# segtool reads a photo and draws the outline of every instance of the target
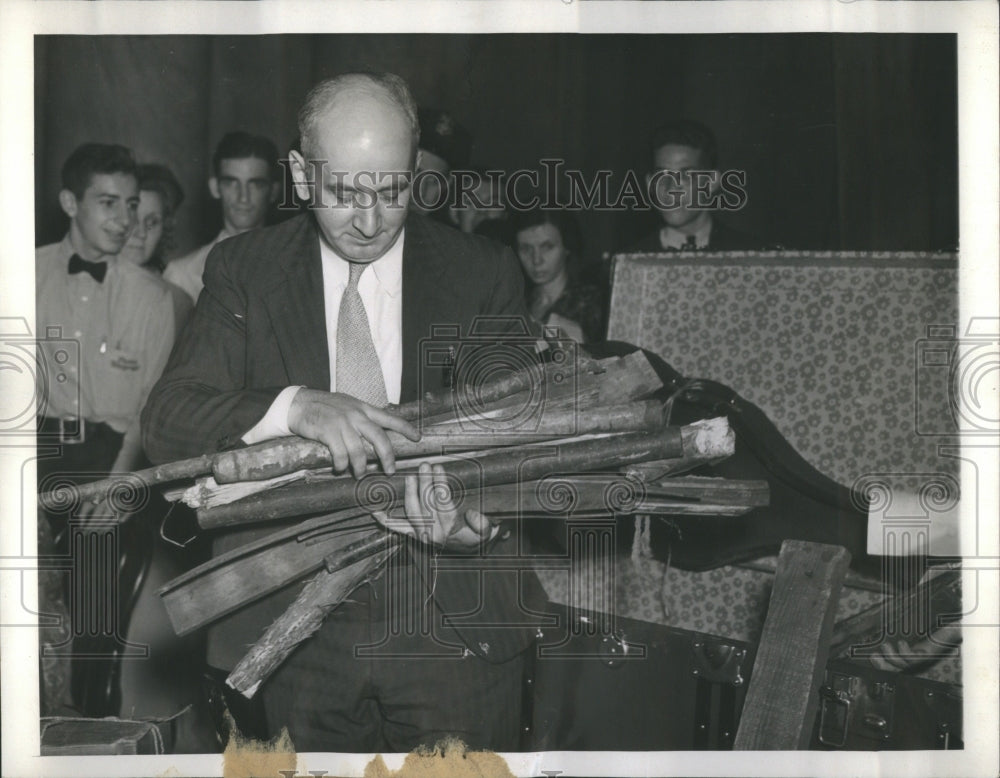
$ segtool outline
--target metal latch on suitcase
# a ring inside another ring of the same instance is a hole
[[[847,744],[850,727],[854,724],[856,737],[877,741],[889,740],[892,734],[892,721],[895,686],[887,682],[873,682],[870,686],[861,678],[835,672],[827,671],[826,683],[820,690],[820,706],[818,740],[823,744],[835,748],[842,748]]]

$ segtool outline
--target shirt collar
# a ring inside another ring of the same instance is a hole
[[[68,231],[60,245],[59,254],[60,261],[63,265],[67,265],[70,258],[73,254],[79,254],[72,242],[71,237]],[[118,266],[118,255],[104,255],[104,258],[98,261],[107,263],[109,273]],[[81,253],[81,258],[85,259]]]
[[[233,237],[235,233],[230,233],[224,225],[223,227],[215,238],[210,245],[214,245],[217,243],[230,237]]]
[[[392,297],[399,295],[402,288],[402,265],[405,228],[400,233],[392,247],[381,257],[370,263],[372,271],[383,290]],[[319,241],[320,245],[321,258],[324,265],[336,274],[337,281],[346,285],[348,276],[348,261],[340,257],[320,235]]]
[[[670,225],[666,225],[661,229],[660,236],[661,245],[665,249],[682,249],[686,242],[689,234],[676,229]],[[699,249],[706,248],[709,244],[712,226],[712,221],[710,218],[705,226],[693,233],[696,240],[696,244]]]

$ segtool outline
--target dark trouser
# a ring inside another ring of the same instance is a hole
[[[79,506],[68,504],[39,510],[39,521],[48,522],[52,544],[48,551],[55,554],[54,565],[39,582],[43,611],[61,612],[65,606],[50,602],[53,597],[64,596],[70,616],[69,641],[45,647],[42,656],[71,663],[72,704],[85,715],[102,716],[118,713],[117,668],[124,641],[121,605],[130,592],[122,590],[123,528],[103,526],[92,530],[79,527],[71,522]],[[61,485],[86,483],[106,476],[119,452],[124,436],[106,424],[83,422],[83,441],[77,443],[58,419],[39,419],[37,474],[39,491],[47,491]],[[61,577],[63,585],[53,584],[52,576]],[[64,440],[60,440],[60,432],[67,433]],[[43,688],[49,680],[43,677]]]
[[[38,457],[36,465],[38,492],[50,491],[60,486],[84,484],[107,476],[120,450],[124,436],[106,424],[83,422],[83,441],[74,443],[71,437],[60,443],[60,419],[38,418]],[[74,517],[79,506],[67,502],[53,507],[50,511],[40,506],[40,513],[49,523],[57,555],[67,557],[70,553],[69,520]]]
[[[206,664],[202,678],[203,694],[219,740],[224,750],[232,734],[233,722],[241,736],[266,741],[270,736],[265,719],[263,700],[263,694],[259,694],[249,700],[225,684],[229,672]],[[227,712],[233,721],[226,719]]]
[[[60,424],[59,419],[39,418],[38,423],[39,438],[38,442],[39,456],[37,471],[39,487],[44,488],[49,478],[59,474],[71,483],[84,483],[106,476],[119,453],[124,436],[105,423],[83,422],[83,441],[75,442],[68,429],[63,429],[67,436],[65,443],[59,440]]]
[[[261,689],[271,735],[287,727],[298,752],[408,752],[421,745],[432,745],[446,737],[458,737],[471,748],[504,751],[518,751],[521,720],[524,653],[504,663],[492,664],[456,646],[453,632],[446,645],[428,635],[411,637],[396,635],[385,643],[389,623],[381,606],[371,599],[371,588],[364,584],[328,617],[319,631],[296,650]],[[431,605],[426,612],[441,617]],[[377,645],[368,651],[359,647]]]

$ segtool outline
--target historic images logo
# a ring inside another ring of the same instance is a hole
[[[494,169],[485,171],[457,169],[447,175],[437,170],[407,171],[358,171],[352,178],[348,172],[330,169],[324,160],[310,160],[312,175],[306,183],[311,193],[309,208],[371,208],[381,204],[387,208],[404,207],[404,192],[420,208],[431,212],[445,207],[482,209],[505,208],[515,211],[550,209],[617,211],[654,209],[664,211],[680,209],[738,211],[747,204],[747,175],[745,170],[657,170],[644,174],[629,169],[617,181],[614,170],[598,170],[589,175],[580,170],[567,168],[564,159],[541,159],[539,169],[520,169],[510,172]],[[288,181],[292,179],[289,160],[281,160]],[[278,208],[295,209],[298,205],[285,199]],[[424,186],[428,179],[434,179],[435,186]]]

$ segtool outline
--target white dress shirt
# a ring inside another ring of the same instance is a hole
[[[660,236],[661,246],[665,249],[685,249],[687,240],[690,234],[695,235],[696,247],[701,250],[708,247],[710,240],[712,225],[712,221],[710,218],[707,223],[693,233],[686,233],[679,230],[670,225],[666,225],[661,229]]]
[[[402,264],[405,229],[389,250],[362,273],[358,285],[358,290],[367,314],[373,342],[381,366],[389,403],[399,403],[401,389],[402,361]],[[349,263],[337,255],[321,236],[320,244],[323,278],[324,305],[330,370],[329,384],[331,393],[336,391],[336,356],[337,328],[341,298],[349,279]],[[288,414],[292,401],[300,386],[290,386],[280,392],[263,418],[243,436],[243,442],[250,444],[291,434],[288,428]]]
[[[212,248],[219,242],[232,236],[224,227],[214,240],[202,246],[185,256],[169,261],[163,273],[163,279],[184,290],[195,304],[203,288],[203,276],[207,258]]]
[[[162,279],[117,256],[107,258],[104,282],[98,282],[87,273],[67,274],[68,263],[75,250],[69,235],[60,242],[35,249],[36,333],[45,336],[50,328],[57,328],[59,333],[38,338],[38,352],[48,377],[45,396],[40,398],[39,413],[46,416],[107,423],[113,430],[126,434],[123,446],[139,446],[140,413],[151,390],[164,369],[174,341],[175,326],[174,307],[168,285]]]

